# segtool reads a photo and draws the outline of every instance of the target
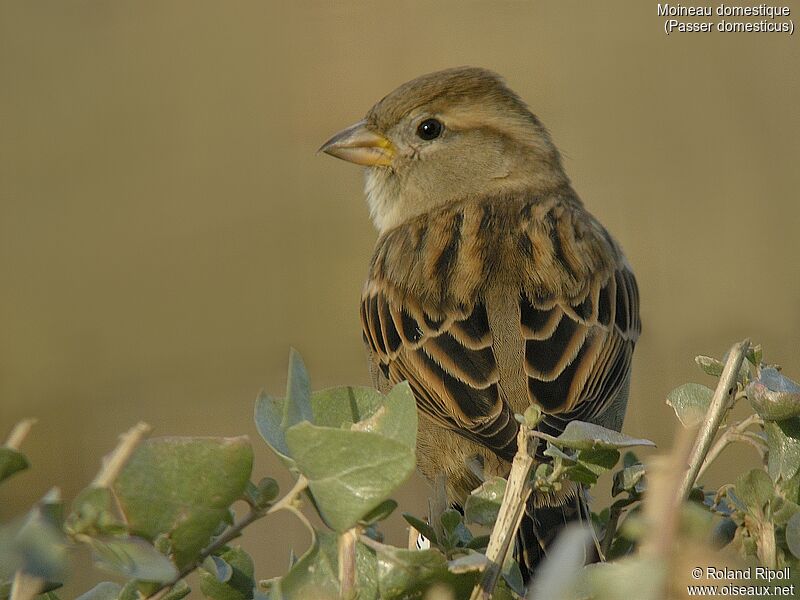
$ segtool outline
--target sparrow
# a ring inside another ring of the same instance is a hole
[[[584,206],[565,173],[559,152],[542,123],[496,73],[481,68],[461,67],[431,73],[405,83],[376,103],[362,120],[330,138],[319,151],[365,167],[365,195],[378,238],[361,298],[361,322],[375,386],[384,392],[402,380],[411,386],[420,415],[417,448],[419,470],[430,480],[445,476],[449,502],[460,506],[487,475],[507,475],[515,450],[519,424],[514,417],[534,403],[545,413],[537,429],[556,436],[575,418],[620,431],[628,398],[632,354],[641,330],[637,282],[619,244]],[[534,494],[518,536],[517,552],[526,580],[557,532],[569,520],[585,517],[574,486],[559,494]]]

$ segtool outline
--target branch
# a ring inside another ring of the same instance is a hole
[[[295,512],[294,503],[297,497],[307,486],[308,480],[301,474],[292,489],[279,501],[267,510],[254,507],[253,506],[246,516],[226,530],[221,536],[217,538],[199,554],[198,558],[192,563],[188,565],[172,580],[164,584],[149,596],[145,600],[160,600],[171,590],[174,585],[197,569],[207,557],[211,556],[241,534],[243,529],[262,517],[282,509],[286,509]]]
[[[108,488],[112,486],[122,469],[129,459],[136,448],[151,430],[150,426],[144,422],[140,422],[125,433],[120,436],[120,440],[117,446],[111,454],[104,458],[102,467],[92,483],[92,487],[104,488]]]
[[[505,559],[512,541],[524,514],[527,501],[532,489],[528,483],[528,476],[534,462],[534,455],[538,441],[530,447],[531,429],[527,424],[522,423],[517,438],[518,450],[514,457],[502,503],[491,534],[486,554],[488,561],[479,581],[473,590],[469,600],[488,600],[497,583]]]
[[[356,592],[356,546],[359,536],[357,528],[354,527],[344,532],[340,537],[338,543],[339,578],[340,584],[340,597],[343,599],[349,599],[354,597]]]
[[[251,509],[245,517],[237,523],[233,525],[201,552],[197,560],[184,568],[174,579],[164,584],[151,595],[145,600],[158,600],[162,598],[171,590],[174,585],[197,569],[208,556],[210,556],[240,535],[243,529],[266,514],[266,513],[258,509]]]
[[[607,524],[602,542],[600,547],[601,561],[605,562],[606,558],[610,551],[612,543],[616,533],[619,523],[619,519],[622,515],[623,509],[615,509],[612,507],[609,512],[609,519]]]
[[[10,600],[31,600],[37,596],[44,587],[45,581],[38,577],[27,574],[19,569],[15,574],[12,584],[10,596]]]
[[[763,441],[760,447],[756,441],[745,434],[746,429],[755,424],[763,424],[763,420],[757,415],[753,414],[734,426],[727,428],[720,436],[709,451],[697,475],[697,480],[701,477],[710,465],[729,444],[735,441],[741,441],[754,445],[763,458]]]
[[[708,453],[714,438],[724,417],[731,405],[737,390],[737,377],[743,360],[749,348],[749,340],[745,340],[732,347],[712,399],[705,419],[701,425],[688,459],[688,468],[678,489],[677,497],[683,499],[687,498],[697,478],[705,458]]]

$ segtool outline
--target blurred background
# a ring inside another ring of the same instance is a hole
[[[733,342],[748,336],[764,345],[766,360],[782,363],[788,376],[800,378],[800,167],[800,53],[796,39],[783,34],[676,34],[666,37],[654,2],[401,2],[195,2],[0,2],[0,438],[23,416],[40,419],[23,447],[34,467],[0,488],[0,519],[18,514],[55,484],[69,501],[92,478],[120,432],[142,419],[155,426],[155,435],[250,435],[256,450],[255,477],[275,475],[287,490],[288,477],[258,436],[252,421],[253,402],[260,388],[282,395],[289,346],[300,349],[316,387],[369,383],[358,318],[358,300],[375,237],[363,199],[360,169],[315,152],[330,135],[353,122],[393,87],[422,73],[455,65],[480,65],[500,72],[553,132],[579,195],[624,246],[640,282],[644,331],[635,355],[632,400],[624,430],[669,448],[677,423],[663,399],[670,389],[689,380],[714,385],[692,362],[697,353],[721,356]],[[300,554],[309,542],[301,525],[290,516],[280,515],[252,526],[242,543],[256,557],[257,575],[264,579],[286,571],[290,544]],[[705,478],[710,485],[722,483],[755,457],[746,449],[734,449]],[[428,487],[415,477],[398,494],[402,510],[424,515]],[[62,597],[85,590],[96,576],[87,572],[75,578]],[[392,543],[404,543],[403,521],[395,516],[387,528]]]

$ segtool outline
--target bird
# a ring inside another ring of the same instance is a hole
[[[621,246],[583,204],[565,172],[561,155],[545,126],[495,72],[479,67],[457,67],[426,74],[403,84],[377,102],[361,120],[330,138],[319,151],[364,167],[366,200],[378,237],[361,297],[360,318],[373,381],[382,392],[405,380],[413,392],[420,417],[417,442],[418,469],[430,482],[444,477],[448,501],[457,506],[489,475],[507,476],[516,448],[519,415],[534,404],[544,413],[537,430],[556,436],[574,419],[621,430],[629,393],[632,354],[641,330],[637,281]],[[569,521],[588,517],[578,489],[567,485],[561,493],[533,494],[517,536],[516,551],[523,577],[528,581],[558,531]]]

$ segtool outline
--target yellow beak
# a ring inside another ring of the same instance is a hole
[[[387,166],[391,164],[395,151],[394,146],[386,137],[367,128],[366,121],[360,121],[338,133],[325,142],[319,150],[335,157],[357,164],[367,166]]]

